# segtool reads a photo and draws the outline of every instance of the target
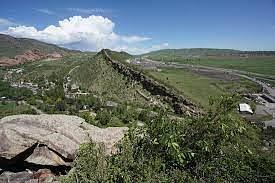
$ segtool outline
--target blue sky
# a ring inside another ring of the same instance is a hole
[[[90,0],[80,0],[76,1],[64,0],[1,0],[0,15],[0,31],[17,37],[28,37],[33,38],[67,47],[85,50],[96,50],[106,47],[117,50],[124,50],[133,53],[138,53],[165,48],[190,48],[196,47],[229,48],[245,50],[275,50],[275,0],[180,0],[172,0],[168,1],[156,0],[143,0],[129,1],[115,0],[111,1],[103,0],[98,1]],[[62,27],[58,22],[63,20],[68,18],[68,24]],[[75,16],[82,16],[79,18],[71,18]],[[48,26],[53,26],[49,31]],[[13,30],[8,28],[13,26]]]

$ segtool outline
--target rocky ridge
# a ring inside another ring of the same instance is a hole
[[[177,94],[176,92],[160,83],[152,79],[139,71],[137,71],[126,65],[118,61],[113,60],[108,54],[106,50],[103,50],[97,54],[102,54],[107,63],[111,65],[115,70],[126,77],[139,83],[143,86],[143,88],[150,92],[153,95],[158,95],[166,102],[172,106],[176,114],[185,114],[191,116],[197,116],[201,114],[201,112],[197,107],[197,106],[187,99],[181,95]]]

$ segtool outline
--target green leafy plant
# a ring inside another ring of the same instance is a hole
[[[164,111],[159,113],[159,116],[147,121],[143,127],[131,128],[121,144],[117,146],[117,154],[110,156],[103,154],[92,156],[99,151],[94,144],[86,144],[85,148],[81,148],[73,170],[66,180],[70,182],[72,177],[78,177],[78,182],[186,182],[270,182],[274,181],[275,175],[275,160],[259,152],[260,144],[260,139],[259,130],[255,127],[248,124],[237,116],[234,109],[237,105],[238,97],[233,96],[223,96],[216,100],[211,99],[211,108],[209,112],[199,118],[187,118],[183,120],[172,120],[166,115]]]

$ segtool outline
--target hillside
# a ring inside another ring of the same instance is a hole
[[[144,56],[148,56],[152,57],[161,56],[166,57],[164,56],[189,57],[197,57],[216,56],[242,56],[240,57],[249,56],[275,56],[275,51],[244,51],[229,49],[225,49],[205,48],[190,48],[188,49],[166,49],[155,51],[150,52],[143,55]]]
[[[24,63],[30,61],[34,61],[46,58],[54,58],[52,59],[60,58],[68,54],[72,50],[65,49],[52,44],[49,44],[32,39],[22,38],[15,38],[11,36],[3,34],[0,34],[0,66],[10,66],[19,64]]]
[[[40,116],[25,115],[17,117],[17,123],[24,126],[19,130],[37,128],[36,123],[28,123],[35,118],[43,121],[43,117],[47,119],[47,124],[57,122],[55,115],[45,115],[49,114],[66,114],[79,116],[58,118],[58,129],[67,130],[62,123],[62,118],[70,127],[70,139],[76,139],[77,135],[86,135],[88,131],[83,121],[95,126],[98,131],[91,134],[97,135],[94,142],[98,139],[106,140],[107,145],[114,143],[115,137],[121,138],[121,129],[127,128],[105,128],[107,127],[129,127],[129,131],[119,145],[118,153],[111,156],[105,155],[102,148],[89,143],[81,145],[75,157],[64,159],[69,162],[74,161],[72,166],[52,167],[47,165],[43,162],[39,167],[57,171],[45,176],[58,176],[66,173],[71,169],[68,175],[59,177],[62,182],[77,182],[76,177],[82,182],[87,182],[94,178],[100,182],[119,182],[118,180],[138,182],[196,182],[214,182],[223,181],[241,182],[246,175],[248,180],[256,180],[260,182],[272,182],[274,171],[273,151],[262,151],[262,133],[249,123],[236,115],[236,106],[239,99],[234,97],[224,95],[218,99],[214,100],[209,112],[205,111],[197,115],[199,109],[174,89],[183,89],[183,94],[188,94],[187,87],[200,91],[196,83],[203,83],[204,93],[207,89],[209,82],[201,77],[193,79],[193,73],[188,74],[183,70],[153,70],[156,80],[147,75],[149,71],[143,72],[126,61],[132,56],[123,52],[114,52],[110,50],[103,50],[97,54],[89,53],[76,54],[56,60],[43,60],[35,62],[31,62],[12,68],[0,68],[0,75],[3,79],[0,95],[5,98],[0,105],[1,117],[16,114],[44,114]],[[13,118],[7,117],[7,124],[4,128],[4,132],[14,131],[14,127],[9,125],[14,123]],[[9,169],[1,162],[3,173],[0,178],[6,178]],[[71,119],[81,120],[81,126],[74,125],[70,125]],[[27,169],[37,173],[31,164],[26,163],[23,172]],[[21,172],[17,172],[13,175],[27,178]],[[61,137],[65,134],[55,130],[55,134]],[[23,141],[13,141],[25,148]],[[59,158],[59,148],[49,152],[56,153]],[[263,166],[262,170],[258,170],[254,164]],[[118,130],[111,134],[107,133],[109,129]],[[47,147],[49,141],[46,141],[43,147],[37,146],[37,148]],[[70,150],[62,145],[62,152]],[[13,143],[5,139],[4,145]],[[55,125],[48,130],[51,135]],[[37,154],[25,154],[32,158]],[[41,142],[44,136],[37,136]],[[238,169],[245,169],[240,174]],[[169,83],[173,88],[163,84]],[[21,123],[21,119],[29,124]],[[23,160],[28,163],[30,158]],[[43,158],[47,155],[39,154]],[[97,176],[103,171],[102,176]],[[17,165],[12,163],[11,167]],[[217,96],[222,94],[217,92]],[[52,160],[52,155],[48,160]],[[8,180],[12,180],[10,175]]]

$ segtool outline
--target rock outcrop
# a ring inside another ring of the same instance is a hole
[[[115,148],[114,145],[123,138],[124,134],[127,130],[127,128],[122,128],[114,127],[102,129],[89,124],[84,121],[84,119],[75,116],[59,115],[17,115],[5,117],[0,120],[0,170],[2,169],[2,172],[6,172],[1,175],[1,170],[0,173],[0,179],[7,175],[17,176],[9,172],[20,172],[22,175],[26,168],[30,170],[35,174],[37,170],[46,168],[57,174],[69,169],[78,149],[80,144],[88,142],[101,143],[105,144],[107,153],[115,152]]]
[[[176,92],[160,83],[152,79],[139,71],[137,71],[126,65],[118,61],[113,60],[107,53],[106,50],[103,50],[98,54],[102,54],[104,58],[107,62],[109,64],[118,72],[126,77],[135,81],[141,84],[145,90],[149,91],[152,95],[160,95],[163,100],[171,105],[176,113],[179,114],[185,114],[194,116],[198,116],[201,112],[192,102],[185,98],[181,95],[177,94]]]

